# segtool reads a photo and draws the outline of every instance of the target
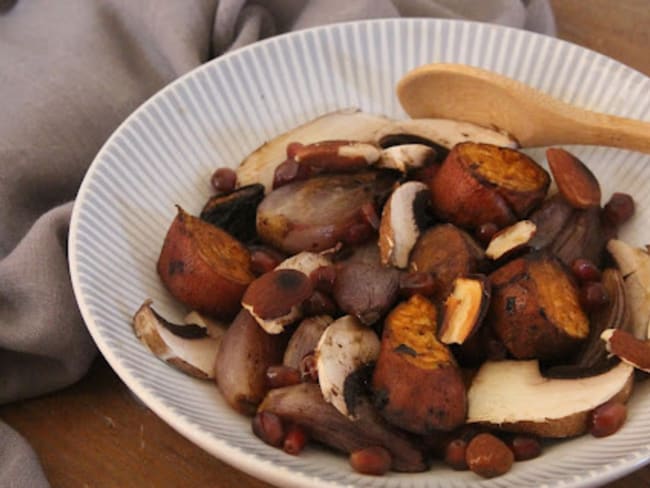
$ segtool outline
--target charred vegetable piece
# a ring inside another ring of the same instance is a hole
[[[464,422],[467,408],[466,391],[461,374],[449,349],[436,338],[437,311],[432,303],[418,294],[398,305],[385,320],[380,353],[373,373],[372,384],[376,403],[382,416],[392,424],[411,432],[425,435],[435,430],[452,430]]]
[[[483,364],[474,378],[468,393],[469,405],[468,422],[494,426],[506,431],[532,434],[544,437],[562,438],[580,435],[587,431],[589,414],[594,409],[612,398],[625,402],[631,393],[633,384],[633,367],[622,363],[605,373],[587,378],[575,379],[553,379],[545,378],[540,374],[538,361],[507,361],[487,362]]]
[[[400,275],[398,269],[383,267],[378,261],[372,264],[359,262],[343,262],[338,265],[333,290],[333,297],[338,305],[344,312],[357,317],[363,323],[368,325],[376,323],[388,312],[398,298]]]
[[[189,308],[219,319],[228,320],[232,319],[240,308],[239,302],[246,288],[254,277],[250,269],[250,256],[248,251],[240,242],[224,231],[208,223],[185,212],[179,206],[177,215],[172,223],[165,238],[157,264],[157,271],[163,283],[173,296]]]
[[[272,412],[288,423],[294,423],[303,427],[310,437],[334,449],[348,453],[373,446],[382,446],[390,452],[393,458],[392,469],[396,471],[409,472],[421,472],[428,468],[423,455],[409,436],[386,424],[368,402],[358,405],[359,417],[353,422],[324,400],[318,385],[307,383],[276,389],[270,391],[259,408],[260,411]]]
[[[263,399],[269,387],[266,375],[268,368],[272,365],[281,364],[286,338],[282,335],[273,335],[266,333],[246,310],[241,310],[224,335],[216,361],[215,374],[217,385],[227,403],[237,411],[246,415],[254,415],[257,406]]]
[[[554,257],[544,254],[533,254],[509,262],[490,275],[492,287],[492,297],[490,309],[490,320],[493,328],[499,338],[516,359],[530,359],[535,358],[549,360],[561,359],[573,351],[589,334],[589,322],[579,303],[578,290],[569,273]]]
[[[599,266],[602,262],[606,242],[601,222],[599,208],[592,207],[584,210],[575,210],[549,248],[565,265],[570,266],[575,260],[580,258],[587,259]]]
[[[436,297],[443,301],[452,290],[454,281],[457,277],[479,272],[484,258],[484,251],[468,233],[451,224],[439,224],[425,231],[417,241],[410,255],[409,269],[412,271],[433,273],[437,280],[439,291]]]
[[[588,337],[575,356],[569,364],[557,365],[542,369],[542,373],[545,377],[560,378],[575,378],[592,376],[603,373],[618,364],[618,360],[609,356],[607,349],[601,339],[601,335],[605,329],[627,329],[630,322],[630,314],[626,302],[623,278],[619,270],[612,268],[607,268],[602,274],[602,283],[607,293],[609,300],[606,306],[596,311],[590,315],[590,328]]]
[[[224,230],[237,239],[243,242],[249,242],[256,238],[255,222],[257,207],[264,197],[264,186],[260,184],[255,184],[246,186],[226,195],[217,195],[210,198],[201,211],[200,218]]]
[[[304,181],[291,183],[281,187],[268,194],[258,208],[257,221],[257,233],[264,242],[290,254],[302,251],[322,251],[333,247],[340,242],[347,244],[360,244],[375,235],[375,231],[361,209],[367,206],[382,202],[390,192],[396,179],[394,173],[378,172],[364,172],[355,174],[337,175],[323,175]]]
[[[487,144],[463,143],[455,146],[451,151],[432,180],[431,189],[434,209],[439,217],[464,228],[475,229],[486,223],[493,223],[500,227],[504,227],[524,218],[544,200],[550,183],[550,176],[539,164],[524,154],[513,149],[499,147]]]

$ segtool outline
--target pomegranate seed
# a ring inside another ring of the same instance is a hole
[[[542,449],[540,441],[536,437],[521,435],[516,435],[507,443],[514,455],[516,461],[522,461],[538,457],[541,453]]]
[[[311,175],[311,171],[309,167],[305,165],[302,165],[292,159],[288,159],[282,163],[275,169],[273,183],[273,189],[276,189],[287,184],[297,181],[307,180]]]
[[[475,230],[475,236],[478,241],[484,245],[487,245],[495,234],[497,233],[499,229],[497,225],[493,223],[489,222],[481,225]]]
[[[571,268],[573,273],[578,280],[582,282],[600,281],[601,277],[601,272],[595,264],[589,260],[583,258],[579,258],[572,262]]]
[[[583,284],[580,290],[580,300],[583,307],[586,311],[591,311],[599,309],[609,302],[609,298],[607,292],[604,286],[601,282],[588,282]]]
[[[338,307],[334,301],[326,294],[316,289],[312,294],[302,305],[303,311],[306,316],[327,315],[337,315],[338,311]]]
[[[631,219],[635,212],[635,203],[633,199],[630,195],[623,193],[614,193],[603,209],[603,216],[606,221],[615,226],[619,226]]]
[[[316,358],[313,352],[307,354],[303,357],[301,361],[300,366],[301,377],[303,382],[309,382],[318,383],[318,374]]]
[[[444,456],[444,462],[455,470],[467,470],[468,466],[466,460],[466,456],[467,442],[462,439],[454,439],[446,445]]]
[[[212,174],[210,182],[212,186],[217,192],[222,193],[231,193],[235,188],[237,180],[237,176],[235,171],[230,168],[219,168]]]
[[[292,142],[287,145],[286,152],[286,154],[288,159],[293,159],[298,151],[299,149],[303,147],[303,144],[298,142]]]
[[[255,435],[267,444],[276,447],[282,446],[285,436],[284,428],[280,417],[268,411],[261,411],[256,414],[252,421],[252,428]]]
[[[321,291],[325,293],[331,293],[336,277],[336,268],[333,266],[321,266],[316,269],[310,273],[310,278],[313,284],[315,289]]]
[[[251,262],[251,271],[258,276],[271,271],[284,259],[279,253],[269,249],[253,249],[250,254]]]
[[[283,450],[287,453],[293,455],[298,455],[304,448],[307,442],[307,436],[303,428],[296,424],[292,424],[288,429],[284,441],[283,446]]]
[[[592,410],[589,420],[589,429],[591,434],[595,437],[604,437],[615,433],[622,427],[626,420],[627,416],[627,409],[624,403],[617,401],[609,401]]]
[[[267,381],[271,389],[272,388],[278,388],[298,384],[301,382],[301,374],[297,369],[283,365],[273,365],[268,367],[266,373]]]
[[[351,452],[349,457],[349,461],[354,470],[360,473],[379,476],[385,474],[390,468],[392,464],[392,459],[391,455],[385,448],[378,446],[373,446]]]
[[[406,297],[409,297],[415,294],[419,294],[428,297],[433,296],[437,290],[437,283],[433,274],[426,272],[410,272],[408,273],[401,273],[399,281],[399,286],[400,294]]]

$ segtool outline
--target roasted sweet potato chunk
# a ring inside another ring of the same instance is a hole
[[[240,307],[240,300],[246,288],[254,277],[250,269],[250,256],[248,250],[238,241],[226,232],[215,226],[189,214],[179,207],[177,215],[169,229],[162,247],[157,266],[158,273],[163,283],[173,296],[186,306],[199,312],[224,320],[232,319]]]
[[[385,322],[380,352],[373,375],[372,382],[376,403],[382,415],[391,423],[413,433],[425,434],[435,430],[450,430],[464,423],[467,408],[466,391],[460,371],[449,349],[436,338],[437,312],[435,306],[425,298],[415,294],[409,301],[401,303],[390,313]]]
[[[493,223],[500,227],[505,227],[526,216],[545,198],[551,178],[544,169],[528,156],[516,150],[492,145],[466,142],[456,145],[451,151],[432,180],[431,188],[434,211],[443,219],[465,228],[474,229],[485,223]]]
[[[589,334],[589,320],[580,306],[578,290],[569,273],[554,257],[546,254],[532,254],[510,262],[497,270],[490,277],[492,288],[492,299],[490,309],[490,321],[496,334],[516,359],[534,359],[551,360],[564,358]]]
[[[410,255],[409,269],[412,271],[434,273],[436,277],[439,293],[436,295],[436,299],[444,300],[451,291],[456,277],[475,273],[479,271],[484,257],[483,250],[470,235],[452,224],[440,224],[429,229],[419,238]]]

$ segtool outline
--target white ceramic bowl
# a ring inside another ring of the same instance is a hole
[[[519,30],[467,22],[424,19],[391,19],[333,25],[277,37],[223,56],[196,69],[159,92],[131,115],[108,140],[88,171],[78,195],[71,224],[69,254],[74,289],[84,319],[101,352],[124,382],[164,421],[210,453],[244,471],[278,485],[300,487],[366,486],[371,487],[586,487],[606,483],[643,465],[650,460],[650,384],[640,385],[630,404],[628,423],[617,435],[597,440],[588,436],[548,446],[540,458],[516,464],[510,473],[494,480],[482,480],[470,472],[455,472],[438,463],[427,473],[390,475],[380,478],[358,475],[349,468],[346,457],[312,447],[297,458],[265,445],[251,434],[250,421],[227,408],[213,384],[191,379],[159,361],[138,342],[131,329],[131,317],[145,298],[153,298],[155,307],[170,319],[180,319],[184,312],[162,288],[154,267],[166,231],[175,214],[175,203],[196,214],[210,193],[209,177],[216,167],[237,165],[245,155],[269,138],[328,111],[348,107],[404,118],[394,92],[396,82],[412,67],[435,61],[473,64],[515,78],[567,102],[591,109],[650,121],[650,79],[606,57],[565,42]],[[636,246],[650,242],[650,226],[640,224],[650,217],[650,156],[614,149],[569,147],[591,167],[601,181],[605,199],[616,189],[634,194],[639,212],[621,236]],[[541,163],[544,152],[538,149],[529,152]]]

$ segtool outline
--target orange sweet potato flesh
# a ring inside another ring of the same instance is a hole
[[[414,271],[434,273],[440,290],[435,299],[444,300],[451,291],[455,279],[459,276],[465,276],[479,272],[484,258],[484,251],[468,233],[451,224],[439,224],[427,230],[417,241],[410,255],[409,266],[410,271]]]
[[[432,303],[420,295],[414,295],[409,301],[399,304],[387,317],[384,328],[380,353],[373,373],[372,384],[376,402],[382,416],[390,423],[413,433],[424,434],[437,430],[449,431],[464,423],[467,409],[466,391],[461,374],[449,349],[436,339],[437,310]]]
[[[254,277],[250,269],[250,256],[248,251],[241,243],[224,231],[187,213],[179,207],[177,215],[170,227],[163,244],[157,265],[157,271],[164,285],[174,297],[189,308],[213,317],[224,320],[231,320],[240,308],[240,300],[246,288]]]
[[[566,268],[555,258],[546,254],[531,254],[508,263],[495,271],[490,277],[492,288],[492,297],[488,320],[491,324],[497,336],[516,359],[558,360],[567,356],[589,334],[589,320],[579,304],[578,290]]]
[[[516,150],[487,144],[467,142],[455,145],[432,180],[430,185],[434,209],[439,217],[462,227],[473,229],[485,223],[492,223],[500,227],[505,227],[526,216],[544,200],[551,180],[548,173],[530,157]]]

